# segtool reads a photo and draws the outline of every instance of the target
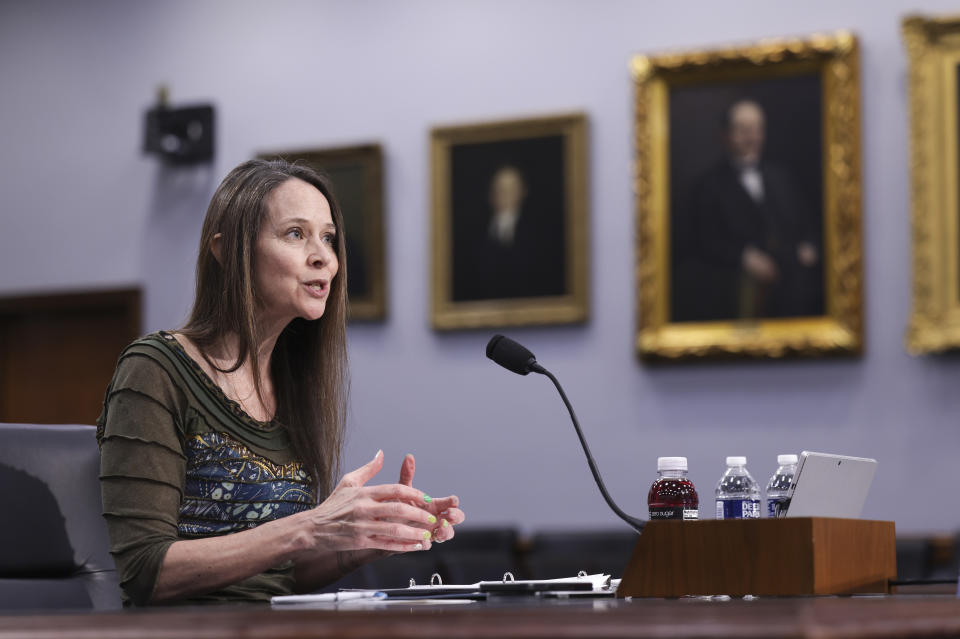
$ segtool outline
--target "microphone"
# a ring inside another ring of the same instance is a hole
[[[510,338],[498,334],[493,336],[488,343],[486,350],[487,357],[507,369],[521,375],[526,375],[532,371],[543,373],[547,372],[536,361],[535,356],[527,349]]]
[[[569,413],[588,462],[591,472],[604,499],[614,513],[641,534],[646,522],[625,513],[613,500],[606,488],[584,436],[573,408],[557,378],[537,362],[535,356],[522,345],[507,337],[497,334],[492,337],[485,348],[487,357],[507,369],[523,376],[533,372],[547,376],[556,387]]]

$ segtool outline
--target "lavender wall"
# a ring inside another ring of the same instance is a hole
[[[482,351],[488,331],[438,335],[428,328],[428,130],[434,125],[583,109],[590,119],[591,321],[585,326],[511,331],[564,380],[608,484],[627,510],[642,514],[657,455],[687,455],[701,495],[710,495],[726,454],[747,454],[755,475],[768,476],[777,453],[810,449],[874,456],[882,463],[864,515],[896,521],[900,532],[944,531],[960,529],[960,503],[953,459],[960,446],[960,363],[950,358],[909,358],[901,344],[910,305],[906,79],[898,22],[906,11],[949,12],[956,4],[944,1],[670,2],[187,2],[0,2],[0,211],[0,293],[141,283],[146,290],[148,331],[180,324],[190,303],[196,238],[207,200],[225,171],[260,150],[379,141],[385,147],[390,315],[386,324],[351,327],[352,411],[346,467],[357,466],[383,447],[393,474],[404,452],[418,455],[418,485],[434,494],[459,493],[472,523],[514,523],[524,528],[616,526],[599,498],[561,404],[546,379],[515,377],[485,361]],[[733,43],[845,27],[857,31],[862,45],[867,352],[860,360],[641,366],[633,355],[631,88],[627,65],[632,53]],[[214,101],[218,108],[218,156],[213,168],[166,170],[139,153],[142,113],[160,82],[171,85],[173,101]]]

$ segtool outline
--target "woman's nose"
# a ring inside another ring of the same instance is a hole
[[[333,247],[327,244],[322,241],[318,241],[311,247],[311,251],[308,258],[308,263],[312,266],[318,268],[327,264],[333,259],[335,255]]]

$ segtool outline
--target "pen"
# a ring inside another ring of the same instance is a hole
[[[387,597],[386,593],[378,591],[343,591],[335,593],[324,593],[313,596],[312,601],[321,602],[340,602],[363,599],[383,599]]]

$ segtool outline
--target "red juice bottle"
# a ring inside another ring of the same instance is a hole
[[[687,459],[683,457],[659,457],[658,462],[658,478],[651,487],[648,496],[649,520],[671,519],[686,520],[697,520],[699,516],[699,499],[693,483],[687,478]]]

